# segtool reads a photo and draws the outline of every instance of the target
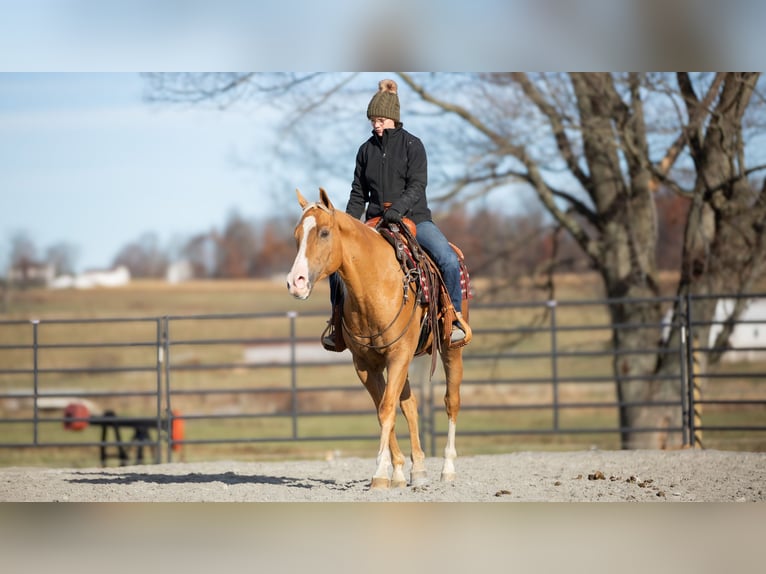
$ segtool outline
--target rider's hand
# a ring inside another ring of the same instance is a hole
[[[402,219],[402,215],[396,210],[392,208],[388,208],[385,212],[383,216],[385,222],[390,223],[400,223]]]

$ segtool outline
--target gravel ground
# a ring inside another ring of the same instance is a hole
[[[328,461],[245,462],[233,461],[80,469],[23,468],[15,467],[0,469],[0,501],[139,502],[241,502],[511,502],[515,501],[536,502],[636,501],[641,502],[743,502],[766,501],[766,453],[684,450],[680,451],[630,451],[528,452],[499,455],[459,457],[457,461],[457,480],[453,483],[440,483],[441,458],[428,458],[427,465],[430,482],[423,487],[370,491],[369,481],[375,467],[374,459],[340,458]]]

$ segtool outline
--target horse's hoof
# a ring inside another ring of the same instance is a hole
[[[389,489],[391,485],[391,481],[389,478],[373,477],[370,488],[374,490],[379,489]]]
[[[395,488],[404,488],[408,485],[407,484],[406,480],[400,480],[394,480],[391,482],[391,486]]]
[[[428,482],[427,474],[426,471],[419,471],[411,473],[411,485],[414,487],[418,487],[426,485]]]
[[[454,472],[452,473],[442,473],[441,476],[441,481],[444,482],[454,482],[456,476]]]

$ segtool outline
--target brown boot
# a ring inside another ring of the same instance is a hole
[[[326,350],[334,352],[343,352],[347,347],[342,332],[342,305],[333,305],[331,318],[328,323],[322,334],[321,341],[322,345]]]

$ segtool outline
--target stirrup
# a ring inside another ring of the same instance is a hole
[[[465,331],[457,324],[453,323],[451,336],[450,337],[450,345],[452,346],[465,339],[466,335]]]
[[[323,337],[321,341],[324,349],[330,351],[334,352],[338,352],[336,347],[335,340],[332,336],[328,335]]]
[[[449,349],[455,349],[468,345],[472,339],[472,330],[460,312],[454,312],[454,318],[452,322],[452,327],[449,340]],[[460,335],[462,331],[462,337]]]
[[[345,341],[342,335],[342,309],[338,306],[334,306],[331,317],[321,335],[321,343],[324,349],[333,352],[343,352],[347,347]]]

